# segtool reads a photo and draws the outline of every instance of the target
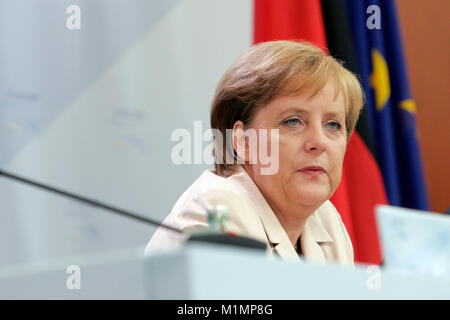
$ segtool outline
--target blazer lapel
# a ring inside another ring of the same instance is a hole
[[[326,258],[320,244],[325,243],[333,242],[332,238],[321,223],[316,217],[314,213],[308,219],[305,225],[305,227],[300,237],[301,240],[302,250],[304,254],[307,259],[316,262],[325,262]]]
[[[263,214],[260,217],[268,240],[274,252],[278,254],[281,258],[285,260],[289,260],[300,261],[299,255],[295,250],[287,235],[276,217],[272,212],[272,215],[270,216]]]
[[[255,207],[260,218],[270,246],[271,246],[273,252],[278,254],[282,258],[286,260],[293,260],[300,261],[300,258],[292,245],[287,235],[273,211],[259,189],[253,181],[248,175],[243,167],[237,166],[238,174],[231,176],[232,179],[236,179],[239,184],[243,186]]]
[[[240,185],[243,185],[249,197],[255,206],[262,223],[269,243],[273,251],[286,260],[292,260],[299,261],[301,260],[275,214],[262,194],[256,185],[241,166],[238,167],[238,174],[231,177],[237,180]],[[323,251],[320,246],[321,243],[334,241],[314,214],[308,218],[300,238],[303,254],[307,260],[321,261],[325,261],[325,257]]]
[[[300,237],[303,254],[306,260],[317,262],[326,262],[326,258],[323,250],[321,244],[333,242],[333,238],[329,234],[314,213],[308,218],[303,231]],[[270,212],[267,210],[260,211],[260,217],[269,242],[276,253],[282,258],[286,260],[292,260],[299,261],[301,260],[298,254],[295,250],[286,233],[273,212],[269,206]]]

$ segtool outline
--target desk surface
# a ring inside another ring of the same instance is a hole
[[[269,259],[264,254],[245,249],[197,244],[187,246],[182,250],[148,256],[143,255],[144,248],[136,248],[131,250],[65,258],[36,265],[9,266],[0,269],[0,299],[253,299],[441,299],[450,299],[450,277],[436,276],[424,274],[407,274],[384,270],[371,266],[357,266],[353,268],[330,264],[324,265],[305,263],[286,262],[279,259]],[[79,267],[79,279],[80,289],[74,288],[70,289],[68,283],[75,274],[67,267],[75,265]]]

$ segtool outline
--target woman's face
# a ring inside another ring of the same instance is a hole
[[[315,96],[310,98],[308,94],[292,96],[284,96],[276,98],[260,109],[248,127],[256,129],[278,129],[279,145],[279,160],[278,171],[271,175],[261,175],[261,162],[248,165],[251,176],[268,201],[278,207],[282,207],[289,203],[309,207],[317,207],[330,198],[340,183],[343,162],[347,141],[345,123],[345,110],[343,97],[341,93],[335,98],[334,86],[330,82]],[[268,146],[272,143],[269,138]]]

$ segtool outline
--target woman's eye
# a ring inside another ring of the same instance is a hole
[[[291,126],[295,126],[299,124],[300,122],[300,120],[296,118],[290,118],[292,119],[285,120],[284,123],[289,125]]]
[[[335,122],[331,122],[327,123],[328,127],[332,130],[334,131],[338,131],[343,127],[339,124],[341,123]]]

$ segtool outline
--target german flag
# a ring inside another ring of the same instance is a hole
[[[374,212],[375,204],[387,204],[387,199],[382,175],[377,162],[377,154],[370,127],[368,112],[369,105],[365,104],[356,127],[356,131],[350,139],[344,163],[343,180],[331,200],[342,215],[346,216],[349,225],[355,253],[355,260],[359,262],[381,264],[381,252]],[[358,63],[345,4],[343,0],[322,0],[322,6],[329,53],[343,62],[345,67],[354,73],[360,75]],[[369,99],[367,93],[365,93],[367,101]]]
[[[328,50],[330,54],[343,62],[345,67],[358,76],[365,92],[366,102],[359,119],[354,133],[348,143],[341,183],[331,200],[340,213],[353,243],[356,262],[380,264],[382,259],[374,211],[375,204],[388,204],[426,210],[428,205],[419,150],[417,142],[414,114],[415,106],[409,90],[394,2],[390,0],[380,1],[370,0],[310,0],[306,1],[292,0],[254,0],[254,43],[273,40],[306,40]]]

